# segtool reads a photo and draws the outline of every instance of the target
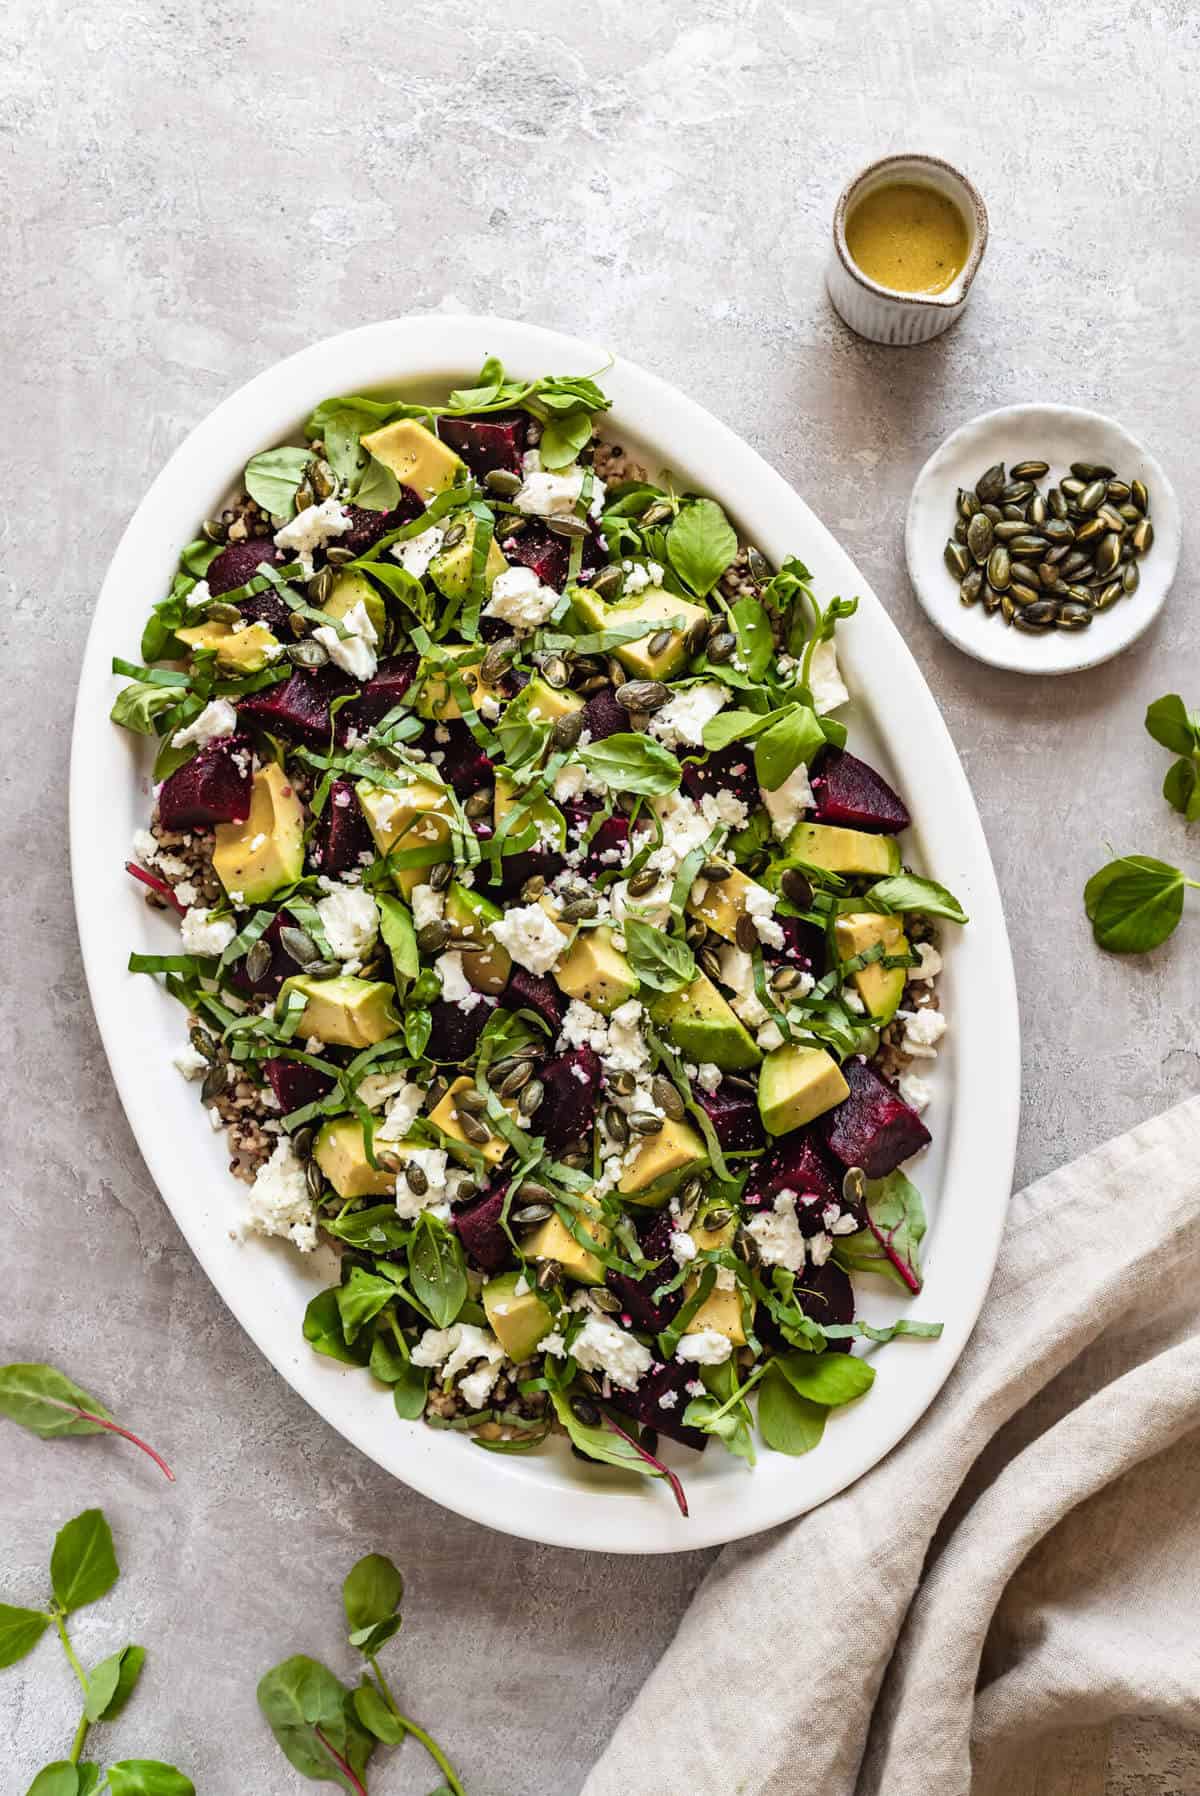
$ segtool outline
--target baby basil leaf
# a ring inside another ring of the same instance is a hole
[[[698,971],[692,951],[684,940],[670,936],[644,922],[631,918],[626,920],[623,930],[629,961],[641,984],[663,993],[677,992],[695,981]]]
[[[244,476],[246,489],[252,499],[273,517],[290,518],[293,512],[296,492],[310,457],[308,449],[293,447],[284,447],[259,453],[247,463]]]
[[[409,1272],[413,1290],[418,1300],[428,1310],[437,1328],[448,1328],[454,1321],[467,1297],[467,1280],[463,1250],[457,1236],[451,1234],[442,1222],[425,1211],[419,1217],[408,1250]]]
[[[935,882],[906,872],[880,880],[869,889],[862,903],[867,907],[877,905],[880,911],[893,913],[916,912],[944,917],[959,924],[967,924],[968,918],[959,901],[944,887]]]
[[[404,1588],[402,1575],[389,1558],[380,1554],[369,1554],[356,1563],[343,1583],[343,1601],[349,1632],[349,1642],[367,1656],[373,1655],[400,1629],[401,1618],[398,1612]]]
[[[731,615],[738,644],[738,657],[744,665],[741,670],[745,678],[752,682],[762,681],[774,655],[774,642],[769,621],[756,599],[745,597],[736,602],[732,608]]]
[[[80,1796],[79,1768],[67,1761],[57,1761],[44,1767],[35,1777],[25,1796]]]
[[[50,1621],[50,1616],[40,1611],[0,1603],[0,1669],[14,1664],[27,1655],[37,1643]]]
[[[386,1305],[396,1294],[396,1287],[391,1281],[371,1273],[361,1266],[354,1266],[346,1282],[337,1289],[337,1305],[342,1327],[343,1336],[347,1344],[353,1344],[361,1331]]]
[[[429,1373],[427,1369],[415,1366],[409,1362],[404,1368],[401,1374],[392,1381],[394,1407],[398,1416],[404,1420],[418,1420],[423,1414],[428,1393]]]
[[[660,796],[678,789],[681,776],[680,764],[671,752],[651,738],[633,733],[617,733],[605,739],[588,745],[578,751],[579,760],[614,790],[631,792],[646,796]]]
[[[777,1363],[773,1362],[767,1369],[759,1389],[758,1422],[763,1439],[773,1450],[792,1456],[800,1456],[810,1451],[820,1443],[824,1431],[827,1409],[798,1394]]]
[[[867,1361],[845,1354],[823,1354],[797,1353],[780,1357],[775,1362],[795,1391],[810,1401],[828,1408],[837,1407],[853,1401],[864,1394],[875,1381],[875,1370]]]
[[[345,1790],[351,1788],[317,1735],[317,1729],[357,1775],[364,1770],[376,1741],[360,1723],[353,1709],[350,1693],[324,1665],[304,1655],[294,1655],[264,1675],[257,1688],[257,1701],[284,1755],[293,1766],[311,1780],[336,1783]]]
[[[807,765],[826,741],[821,722],[809,707],[796,705],[787,710],[756,742],[754,751],[756,774],[761,787],[769,791],[776,791],[802,763]]]
[[[1127,856],[1118,858],[1092,876],[1085,888],[1085,906],[1098,945],[1114,953],[1146,952],[1165,941],[1181,921],[1185,887],[1193,884],[1178,869],[1151,857]]]
[[[393,471],[372,455],[368,462],[354,497],[354,503],[371,511],[388,512],[395,508],[400,498],[400,485]]]
[[[432,1019],[430,1010],[422,1006],[416,1006],[406,1010],[403,1019],[403,1031],[406,1047],[412,1058],[419,1059],[424,1055],[432,1029]]]
[[[145,1649],[137,1645],[128,1645],[96,1667],[88,1679],[88,1693],[85,1711],[90,1722],[114,1720],[128,1703],[140,1676],[145,1658]]]
[[[323,433],[326,459],[340,480],[350,483],[356,478],[368,452],[362,449],[359,439],[365,420],[352,410],[343,408],[331,412],[325,422]]]
[[[159,1761],[138,1759],[123,1761],[111,1765],[107,1772],[108,1786],[111,1796],[195,1796],[195,1787],[191,1780],[175,1768]]]
[[[384,942],[390,953],[396,982],[401,987],[416,977],[420,970],[420,961],[411,914],[405,904],[398,898],[385,893],[376,894],[376,901],[380,914],[380,926]]]
[[[407,1732],[405,1724],[388,1706],[373,1683],[364,1680],[353,1693],[352,1700],[357,1718],[367,1730],[385,1745],[395,1746],[401,1743]]]
[[[100,1509],[89,1509],[74,1518],[59,1531],[52,1551],[50,1568],[52,1589],[63,1610],[70,1612],[100,1599],[113,1587],[119,1575],[110,1527]]]
[[[667,553],[672,566],[682,582],[698,597],[703,598],[709,593],[736,558],[738,547],[736,534],[720,506],[710,498],[701,498],[684,503],[666,534]]]
[[[757,736],[787,715],[788,707],[760,712],[736,707],[721,712],[702,727],[703,748],[711,752],[720,750],[736,740],[749,740]]]
[[[1153,739],[1176,754],[1188,756],[1200,748],[1200,720],[1190,714],[1179,695],[1169,694],[1151,703],[1146,712],[1145,727]]]
[[[179,704],[178,690],[141,682],[134,682],[124,687],[117,695],[110,712],[111,721],[134,732],[146,735],[155,735],[154,719]]]
[[[306,1308],[302,1330],[304,1338],[316,1352],[344,1363],[362,1365],[367,1362],[369,1351],[365,1343],[349,1345],[345,1339],[338,1302],[339,1287],[331,1287],[315,1295]]]
[[[914,1295],[921,1291],[923,1279],[919,1251],[927,1228],[922,1195],[902,1172],[896,1171],[881,1180],[867,1182],[866,1205],[867,1224],[863,1229],[837,1240],[834,1256],[846,1271],[871,1271],[893,1280]]]
[[[552,414],[545,424],[539,448],[542,464],[545,468],[553,470],[571,464],[592,437],[592,420],[587,410],[573,410],[563,415]]]

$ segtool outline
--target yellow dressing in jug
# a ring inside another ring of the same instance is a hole
[[[846,219],[845,234],[849,255],[866,276],[877,284],[903,293],[932,294],[943,292],[961,272],[970,253],[967,223],[955,203],[935,189],[911,181],[882,184],[856,203]]]

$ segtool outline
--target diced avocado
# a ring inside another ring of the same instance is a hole
[[[899,918],[871,913],[849,913],[836,918],[835,935],[839,958],[844,961],[867,951],[878,942],[882,943],[886,957],[908,954],[908,944]],[[906,981],[906,969],[902,967],[889,969],[877,961],[855,971],[851,979],[871,1019],[881,1025],[891,1021],[902,1000]]]
[[[578,931],[571,946],[554,970],[553,976],[561,991],[570,998],[581,1000],[594,1010],[606,1016],[636,994],[638,981],[626,956],[613,946],[612,931],[606,924],[595,928]]]
[[[448,534],[452,528],[462,526],[463,534],[451,548],[443,550],[433,557],[429,565],[429,574],[434,584],[448,600],[465,601],[470,595],[474,537],[477,520],[469,510],[452,513],[445,521]],[[490,594],[494,579],[508,568],[508,564],[493,535],[484,566],[483,589],[485,596]]]
[[[481,1154],[486,1164],[493,1167],[503,1159],[509,1145],[502,1136],[493,1133],[485,1145],[470,1144],[456,1113],[456,1099],[463,1090],[474,1088],[474,1080],[464,1076],[454,1081],[443,1098],[429,1114],[428,1120],[444,1133],[448,1149],[459,1158],[469,1161],[470,1155],[456,1153],[459,1146]],[[505,1107],[512,1116],[516,1114],[514,1102],[506,1102]]]
[[[536,1352],[539,1341],[554,1327],[553,1316],[544,1300],[522,1275],[514,1271],[490,1279],[483,1287],[482,1300],[489,1324],[508,1357],[517,1364],[529,1358]],[[524,1282],[527,1288],[519,1293],[515,1287]]]
[[[181,641],[196,649],[211,649],[215,651],[218,667],[234,673],[245,674],[258,672],[265,668],[279,646],[278,641],[264,623],[256,622],[235,630],[228,623],[217,620],[208,620],[203,623],[178,629],[175,633]]]
[[[414,420],[400,420],[362,437],[362,445],[395,475],[400,484],[414,490],[427,502],[444,490],[454,485],[465,469],[461,459],[424,426]]]
[[[603,1263],[583,1246],[555,1213],[538,1227],[522,1244],[528,1259],[536,1261],[552,1260],[559,1264],[565,1277],[584,1285],[604,1284],[605,1270]],[[586,1215],[577,1214],[576,1223],[583,1233],[601,1247],[607,1247],[611,1236],[610,1231],[600,1218],[601,1212],[589,1204]]]
[[[672,1043],[692,1060],[716,1064],[722,1071],[737,1072],[756,1066],[762,1058],[761,1053],[720,992],[703,973],[687,987],[672,994],[655,994],[647,1004],[651,1019],[665,1029]]]
[[[392,867],[393,884],[408,898],[416,886],[428,882],[430,865],[451,858],[449,822],[444,814],[450,802],[446,787],[418,777],[398,791],[377,787],[366,781],[357,782],[356,793],[378,851],[386,856],[394,847],[400,854],[423,848],[431,857],[418,865]]]
[[[367,1158],[362,1125],[355,1116],[327,1120],[319,1131],[313,1149],[314,1159],[339,1196],[345,1199],[389,1195],[395,1192],[396,1174],[381,1167],[373,1168]]]
[[[527,788],[518,788],[504,773],[496,773],[494,785],[493,817],[494,827],[498,830],[505,817],[515,808],[520,807],[523,814],[513,826],[509,836],[519,837],[532,826],[552,832],[555,840],[561,845],[565,837],[565,819],[552,800],[543,795],[529,801],[525,795]]]
[[[510,955],[490,933],[489,925],[502,919],[502,909],[481,895],[456,882],[447,889],[445,916],[456,932],[466,934],[471,941],[489,943],[486,953],[463,951],[462,960],[464,973],[475,990],[497,996],[507,986],[512,964]]]
[[[585,701],[578,695],[568,689],[560,689],[551,686],[536,674],[509,706],[506,718],[518,719],[522,715],[533,721],[554,722],[562,717],[583,709]]]
[[[715,1286],[687,1326],[686,1333],[699,1333],[705,1330],[712,1330],[723,1335],[736,1346],[745,1345],[746,1338],[742,1314],[741,1286],[726,1290]],[[737,1230],[736,1217],[717,1229],[708,1229],[698,1220],[688,1232],[700,1252],[712,1251],[731,1245]],[[685,1300],[694,1294],[698,1283],[698,1274],[685,1281]]]
[[[426,720],[446,722],[461,718],[462,712],[457,696],[445,672],[440,672],[435,664],[427,664],[410,700],[416,714]],[[467,661],[462,670],[462,677],[477,711],[482,702],[489,699],[502,707],[505,702],[503,690],[481,679],[480,664],[485,650],[478,644],[446,642],[437,646],[456,661]]]
[[[383,641],[387,620],[386,606],[382,596],[365,574],[351,570],[337,575],[328,599],[321,609],[328,617],[341,620],[358,604],[362,603],[379,640]]]
[[[836,1061],[823,1049],[789,1044],[780,1047],[767,1054],[759,1076],[758,1101],[763,1124],[769,1134],[779,1135],[804,1125],[844,1100],[849,1094],[849,1088]]]
[[[279,889],[300,879],[303,873],[304,845],[304,809],[284,769],[272,761],[253,777],[250,813],[244,823],[223,823],[216,825],[213,867],[226,892],[248,906],[262,902]]]
[[[694,624],[709,615],[703,607],[656,587],[648,589],[631,599],[611,605],[580,587],[572,595],[573,607],[582,624],[589,630],[603,631],[645,621],[647,636],[619,645],[613,652],[620,663],[637,677],[664,680],[679,672],[690,657],[685,633]],[[657,656],[649,653],[648,640],[661,631],[665,618],[682,618],[682,629],[673,632],[669,643]]]
[[[303,974],[285,980],[280,993],[281,999],[294,990],[307,999],[298,1032],[302,1036],[314,1036],[324,1043],[355,1048],[367,1047],[396,1033],[401,1025],[392,1008],[393,990],[389,983],[345,975],[328,979],[315,979]]]
[[[888,876],[899,872],[901,865],[900,848],[896,838],[833,826],[801,822],[791,832],[785,844],[785,853],[818,868],[841,874]]]
[[[660,1207],[687,1177],[707,1164],[707,1154],[701,1136],[687,1124],[666,1118],[660,1131],[652,1135],[641,1137],[635,1156],[625,1168],[618,1185],[618,1191],[633,1202],[650,1207]]]
[[[692,889],[694,894],[700,887],[701,895],[698,902],[689,894],[687,909],[728,941],[735,942],[738,920],[747,912],[747,901],[750,894],[763,888],[736,868],[731,868],[728,878],[719,881],[697,880]]]

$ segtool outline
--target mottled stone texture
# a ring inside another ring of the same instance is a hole
[[[293,1788],[253,1708],[255,1676],[286,1650],[324,1652],[343,1671],[336,1585],[356,1554],[375,1545],[400,1559],[411,1577],[410,1620],[393,1656],[404,1697],[453,1747],[473,1796],[568,1796],[668,1636],[705,1564],[698,1556],[625,1564],[522,1546],[438,1512],[343,1445],[251,1350],[188,1254],[146,1175],[113,1094],[82,984],[67,886],[64,792],[72,690],[93,596],[123,523],[172,447],[234,385],[318,334],[406,311],[466,308],[537,320],[607,342],[696,393],[785,471],[847,545],[920,656],[972,778],[1006,898],[1022,994],[1026,1104],[1019,1173],[1029,1179],[1196,1088],[1197,918],[1149,961],[1104,960],[1091,948],[1078,893],[1108,844],[1190,860],[1185,828],[1157,798],[1166,759],[1139,727],[1146,701],[1176,687],[1200,703],[1190,541],[1171,603],[1154,633],[1113,666],[1053,684],[993,673],[945,647],[916,608],[902,565],[902,515],[914,473],[948,428],[999,403],[1048,398],[1111,409],[1148,438],[1190,501],[1200,408],[1192,377],[1194,321],[1200,303],[1197,16],[1180,2],[948,6],[772,0],[613,0],[600,12],[537,0],[502,10],[351,1],[331,8],[12,0],[0,68],[4,221],[3,627],[5,1000],[2,1358],[52,1358],[76,1370],[167,1450],[181,1477],[173,1490],[128,1452],[92,1441],[50,1447],[4,1432],[0,1449],[0,1597],[36,1601],[51,1528],[98,1499],[112,1516],[126,1573],[118,1596],[79,1618],[80,1649],[94,1659],[130,1637],[151,1647],[143,1694],[114,1732],[113,1749],[177,1758],[209,1793]],[[967,167],[991,205],[993,244],[964,322],[928,348],[891,352],[855,341],[829,311],[821,281],[831,207],[842,181],[868,158],[904,147],[939,151]],[[70,1742],[77,1702],[67,1670],[48,1641],[31,1667],[0,1677],[0,1786],[14,1791]],[[1110,1785],[1141,1796],[1197,1786],[1200,1763],[1188,1746],[1145,1739]],[[386,1773],[386,1790],[420,1792],[436,1781],[413,1760]]]

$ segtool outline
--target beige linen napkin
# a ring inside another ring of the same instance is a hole
[[[1200,1098],[1190,1100],[1014,1197],[993,1286],[969,1345],[932,1410],[887,1459],[846,1492],[784,1529],[723,1550],[670,1646],[587,1781],[586,1796],[967,1796],[974,1767],[993,1776],[1041,1734],[1135,1714],[1159,1716],[1200,1731]]]

